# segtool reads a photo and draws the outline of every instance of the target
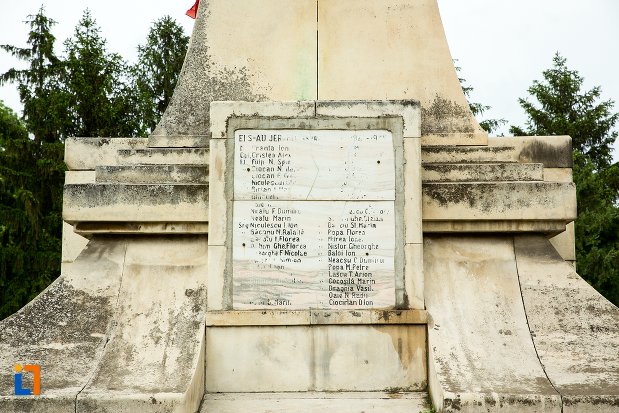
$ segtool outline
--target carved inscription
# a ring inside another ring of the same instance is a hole
[[[392,137],[388,131],[304,130],[240,130],[235,133],[235,146],[233,222],[233,308],[239,309],[277,308],[296,309],[320,308],[339,309],[392,307],[395,303],[395,280],[394,267],[395,245],[395,172]]]

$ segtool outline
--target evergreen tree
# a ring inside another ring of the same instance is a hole
[[[66,96],[62,89],[62,74],[64,69],[62,61],[54,52],[55,37],[50,33],[55,21],[46,16],[42,6],[36,15],[29,15],[26,23],[30,26],[27,43],[30,47],[24,48],[8,45],[0,45],[1,49],[29,64],[25,70],[11,69],[0,76],[0,85],[7,83],[16,83],[21,101],[24,107],[23,112],[23,118],[27,123],[29,132],[33,134],[35,141],[55,143],[62,140],[62,131],[65,127],[66,117]]]
[[[568,68],[564,58],[557,53],[553,60],[553,67],[543,72],[544,81],[535,81],[527,91],[537,102],[533,103],[526,99],[518,99],[528,117],[527,128],[512,126],[510,132],[520,135],[571,135],[574,151],[574,181],[577,187],[577,198],[578,218],[575,225],[576,233],[577,272],[587,281],[614,304],[619,305],[619,164],[611,165],[613,144],[618,134],[613,128],[619,119],[619,113],[613,113],[614,101],[600,101],[601,87],[595,87],[588,91],[582,91],[583,78],[577,72]]]
[[[619,119],[619,113],[612,113],[614,102],[610,100],[600,102],[601,90],[599,86],[587,91],[581,92],[584,79],[578,72],[567,68],[565,59],[557,53],[553,59],[553,67],[543,72],[544,81],[540,82],[536,80],[528,90],[529,94],[536,99],[539,105],[522,98],[518,101],[528,115],[527,129],[512,126],[509,132],[519,135],[568,135],[572,137],[573,148],[586,155],[599,169],[608,166],[612,159],[612,145],[619,134],[612,129]]]
[[[168,15],[154,22],[149,31],[145,44],[138,46],[138,62],[134,69],[138,99],[140,104],[141,124],[141,134],[146,134],[153,131],[159,119],[167,107],[177,82],[188,46],[189,37],[185,35],[181,26]]]
[[[137,128],[136,104],[131,92],[131,80],[128,67],[120,55],[111,53],[106,50],[106,41],[100,36],[100,30],[90,12],[87,8],[75,29],[73,37],[64,42],[66,55],[64,87],[68,96],[69,123],[65,131],[66,136],[109,136],[114,137],[135,135]]]
[[[60,274],[62,224],[61,213],[63,172],[62,145],[30,139],[26,126],[10,109],[0,103],[0,320],[16,311],[33,298]]]

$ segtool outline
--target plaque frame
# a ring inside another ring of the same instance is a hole
[[[277,130],[288,129],[321,130],[385,130],[391,132],[393,139],[395,170],[395,255],[394,259],[395,279],[395,306],[388,309],[423,309],[423,280],[421,210],[421,163],[420,112],[419,103],[412,101],[343,101],[313,102],[212,102],[211,107],[210,171],[209,182],[209,230],[208,247],[209,253],[207,310],[211,311],[234,310],[232,268],[232,235],[234,183],[234,159],[235,131],[241,129]]]

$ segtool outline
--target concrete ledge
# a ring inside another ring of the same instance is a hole
[[[65,162],[69,170],[94,170],[97,165],[117,165],[120,163],[118,155],[118,150],[129,149],[136,149],[145,148],[147,143],[147,139],[141,138],[81,138],[67,138],[65,141]]]
[[[431,407],[427,402],[427,392],[334,392],[300,392],[298,393],[218,393],[205,395],[203,405],[199,413],[275,413],[322,413],[326,412],[349,413],[414,413],[430,411]]]
[[[516,220],[540,220],[563,221],[567,223],[576,219],[576,192],[574,183],[534,182],[502,182],[497,183],[423,183],[423,221],[429,221]]]
[[[521,164],[509,163],[495,164],[488,163],[484,164],[424,164],[422,168],[422,182],[483,182],[506,181],[544,181],[544,169],[542,164]]]
[[[201,148],[208,147],[208,137],[205,135],[179,135],[173,136],[151,135],[148,139],[148,148],[179,148],[183,147],[194,148]]]
[[[169,183],[204,184],[208,182],[208,166],[194,165],[125,165],[121,166],[96,166],[96,183],[148,184]]]
[[[164,223],[156,222],[78,222],[75,226],[75,233],[85,236],[90,236],[94,234],[110,234],[121,235],[138,234],[161,235],[188,234],[208,234],[209,223],[193,222],[186,223],[184,222]]]
[[[508,162],[531,163],[541,163],[546,168],[572,168],[572,155],[571,138],[567,136],[551,136],[549,137],[524,137],[502,138],[489,138],[487,146],[426,146],[422,148],[422,163],[487,163]]]
[[[149,148],[147,149],[123,149],[118,151],[118,158],[121,163],[125,165],[170,165],[174,164],[183,165],[204,165],[208,164],[209,157],[207,148]]]
[[[487,221],[477,220],[471,221],[457,220],[451,221],[424,221],[423,226],[423,232],[427,234],[432,233],[514,233],[528,232],[541,233],[552,235],[558,234],[564,232],[567,227],[565,220],[556,221],[550,220],[545,221],[529,220],[491,220]]]
[[[427,320],[427,313],[423,310],[361,310],[339,311],[317,310],[296,311],[276,310],[260,311],[209,311],[206,315],[206,326],[251,326],[320,325],[369,325],[390,324],[394,325],[425,324]]]
[[[208,222],[208,185],[171,185],[167,184],[145,185],[97,184],[72,184],[64,186],[63,213],[63,219],[70,223],[83,221],[110,222]]]

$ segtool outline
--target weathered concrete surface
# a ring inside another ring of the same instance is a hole
[[[573,266],[564,262],[544,236],[515,236],[515,251],[523,298],[529,324],[538,354],[548,376],[563,398],[563,412],[619,412],[619,309],[606,300],[574,272]]]
[[[208,137],[209,115],[209,105],[211,101],[233,100],[244,101],[269,100],[292,101],[315,99],[317,87],[316,0],[266,0],[258,2],[250,0],[202,0],[187,54],[172,100],[153,134],[153,146],[171,146],[187,144],[182,135]],[[271,48],[265,45],[278,45]]]
[[[89,378],[93,375],[110,336],[121,283],[126,247],[126,240],[120,238],[113,240],[107,239],[93,240],[75,263],[65,267],[64,274],[35,299],[17,313],[0,322],[0,412],[75,412],[75,397],[87,385]],[[35,397],[10,397],[14,393],[13,382],[13,366],[18,363],[25,364],[39,364],[41,368],[41,395]]]
[[[506,181],[544,181],[543,165],[539,163],[524,164],[508,163],[484,163],[482,164],[424,164],[422,170],[422,178],[423,182],[483,182]]]
[[[427,383],[426,358],[426,334],[424,325],[320,325],[316,326],[269,326],[213,327],[207,328],[206,371],[206,392],[270,392],[337,391],[412,391],[425,390]]]
[[[150,148],[146,149],[122,149],[118,150],[118,159],[121,165],[170,165],[174,164],[191,165],[206,165],[209,159],[208,150],[205,148]],[[109,165],[111,164],[103,163],[99,165]]]
[[[510,220],[560,220],[568,223],[576,219],[576,191],[574,183],[534,182],[465,182],[451,183],[423,183],[423,221]]]
[[[436,144],[439,138],[443,135],[443,142],[451,144],[485,144],[487,136],[479,126],[471,114],[461,89],[450,54],[436,0],[418,0],[414,1],[390,0],[377,2],[372,0],[340,0],[336,1],[318,1],[318,99],[418,99],[422,106],[421,132],[423,136],[433,137],[423,142]],[[450,134],[462,133],[456,138]]]
[[[77,399],[77,410],[86,412],[196,412],[202,397],[204,386],[204,320],[206,295],[205,274],[207,264],[206,237],[202,236],[181,237],[141,237],[133,239],[128,245],[122,284],[115,316],[116,327],[107,344],[97,370]]]
[[[422,160],[423,164],[434,163],[491,163],[504,162],[541,163],[546,168],[572,168],[572,159],[571,138],[567,136],[551,136],[547,137],[538,137],[488,138],[488,146],[476,146],[461,147],[449,146],[423,147],[422,152]]]
[[[220,100],[274,101],[327,100],[369,100],[420,99],[423,108],[422,129],[427,144],[486,144],[487,136],[472,116],[458,80],[444,34],[436,0],[390,0],[386,2],[347,0],[320,2],[316,0],[267,0],[259,2],[248,0],[203,0],[180,77],[173,98],[149,142],[150,147],[191,146],[204,143],[200,139],[208,136],[209,102]],[[264,47],[273,43],[279,47]]]
[[[66,139],[65,144],[65,153],[64,160],[69,170],[94,170],[97,165],[118,165],[120,161],[118,153],[119,150],[125,150],[145,148],[147,143],[147,139],[141,138],[85,138],[81,137],[75,138],[71,137]]]
[[[414,413],[429,412],[431,407],[427,404],[427,392],[397,393],[368,393],[360,392],[348,393],[344,392],[330,393],[305,392],[301,393],[262,393],[206,394],[200,413],[321,413],[325,412],[350,413]]]
[[[96,166],[96,182],[101,183],[118,183],[141,184],[172,183],[199,184],[204,184],[208,183],[208,166],[194,165],[125,165],[121,166]]]
[[[63,219],[70,223],[87,221],[102,222],[108,221],[133,222],[208,222],[208,185],[195,185],[153,184],[149,185],[131,184],[70,184],[64,186],[63,211]]]
[[[0,323],[0,412],[197,412],[204,390],[204,322],[206,291],[204,276],[207,264],[206,237],[99,237],[93,238],[76,261],[65,266],[63,275],[37,298],[17,313]],[[13,392],[13,367],[16,363],[41,365],[42,395],[34,397],[10,397]]]
[[[561,412],[561,398],[546,376],[537,356],[528,327],[521,297],[512,239],[508,237],[457,237],[427,236],[424,245],[424,262],[427,310],[432,321],[428,324],[429,370],[429,388],[435,408],[449,412],[496,412],[500,411],[525,412]]]

